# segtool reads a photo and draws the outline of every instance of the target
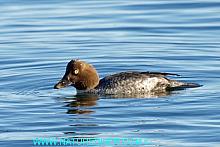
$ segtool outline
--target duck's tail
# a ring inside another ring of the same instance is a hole
[[[170,80],[171,85],[170,89],[173,90],[180,90],[188,88],[195,88],[203,86],[202,85],[195,83],[189,83],[181,82],[173,80]]]

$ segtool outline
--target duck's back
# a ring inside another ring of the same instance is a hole
[[[112,94],[122,93],[126,94],[137,93],[144,93],[156,91],[162,91],[167,89],[167,87],[170,87],[171,83],[168,79],[163,76],[169,75],[169,73],[165,73],[147,72],[122,72],[117,74],[116,74],[104,77],[104,78],[100,80],[99,84],[96,88],[96,91],[97,89],[99,93]]]

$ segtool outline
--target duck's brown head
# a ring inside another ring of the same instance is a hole
[[[67,64],[66,71],[63,77],[54,87],[55,89],[59,89],[70,85],[74,86],[76,89],[81,90],[89,90],[95,88],[99,83],[99,77],[97,72],[95,68],[91,65],[83,61],[77,60],[72,60]]]

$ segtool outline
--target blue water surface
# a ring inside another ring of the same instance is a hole
[[[32,139],[38,137],[84,137],[105,138],[110,137],[141,138],[148,139],[153,145],[186,147],[191,146],[220,146],[220,28],[220,1],[216,0],[149,0],[145,1],[123,0],[74,0],[51,1],[47,0],[0,0],[0,146],[33,146]],[[203,87],[178,91],[170,95],[156,98],[122,98],[88,97],[81,98],[76,96],[76,90],[72,87],[56,90],[52,87],[63,75],[68,61],[77,58],[84,60],[94,65],[101,77],[118,72],[129,70],[171,72],[183,75],[174,79],[199,83],[203,85]]]

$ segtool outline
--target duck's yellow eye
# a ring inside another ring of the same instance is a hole
[[[77,69],[76,70],[75,68],[74,73],[76,76],[79,72],[79,70]]]

